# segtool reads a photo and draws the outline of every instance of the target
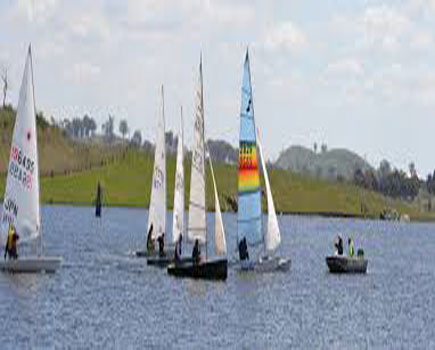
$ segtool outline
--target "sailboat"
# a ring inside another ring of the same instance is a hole
[[[256,260],[241,260],[241,270],[253,270],[264,272],[279,270],[288,270],[290,266],[290,260],[271,255],[279,246],[281,241],[279,228],[267,171],[261,145],[258,139],[255,124],[251,79],[248,50],[247,50],[244,66],[241,101],[238,180],[238,244],[242,239],[246,239],[247,245],[253,247],[264,244],[264,256]],[[268,221],[267,230],[263,236],[262,229],[261,189],[259,173],[257,148],[260,152],[266,188],[268,209]]]
[[[177,153],[175,178],[174,193],[173,216],[172,242],[175,246],[180,236],[184,234],[184,192],[184,145],[183,141],[184,137],[183,132],[183,123],[182,110],[181,108],[180,129],[178,137]],[[166,267],[169,263],[174,262],[174,254],[167,254],[163,257],[150,257],[146,260],[148,265],[155,265],[161,267]],[[187,257],[183,257],[181,260],[185,262],[192,261],[192,258]]]
[[[0,270],[18,273],[54,272],[61,266],[62,257],[42,255],[42,240],[40,220],[39,166],[38,160],[36,118],[34,98],[33,71],[31,49],[30,44],[29,46],[19,98],[11,148],[7,179],[0,225],[1,242],[5,242],[11,225],[15,228],[20,238],[20,243],[29,241],[36,246],[36,239],[39,239],[39,253],[34,256],[21,256],[17,259],[0,261]]]
[[[151,195],[148,220],[146,235],[147,240],[151,225],[153,228],[151,236],[155,243],[155,247],[153,251],[144,250],[136,251],[136,255],[142,257],[149,257],[158,255],[158,251],[157,238],[165,233],[166,223],[166,160],[165,137],[165,126],[164,103],[164,91],[162,85],[161,90],[161,101],[157,129],[157,136],[155,148],[154,163],[152,179]]]
[[[214,237],[215,245],[215,253],[219,256],[225,256],[215,259],[208,258],[207,245],[208,239],[206,217],[205,194],[205,148],[204,125],[203,90],[202,67],[202,59],[200,59],[199,78],[196,94],[196,107],[194,130],[194,146],[192,156],[189,209],[188,234],[188,238],[191,242],[198,240],[199,243],[205,246],[205,260],[197,262],[177,262],[169,265],[167,270],[169,274],[179,277],[185,277],[206,279],[223,280],[227,279],[226,241],[219,201],[211,158],[209,154],[209,163],[213,182],[215,202],[215,233]]]

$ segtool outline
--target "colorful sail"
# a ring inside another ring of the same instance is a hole
[[[241,95],[240,126],[239,151],[238,178],[238,239],[239,241],[245,237],[250,245],[258,244],[262,242],[261,194],[257,149],[253,102],[249,60],[248,52],[247,51],[244,67]]]
[[[163,85],[161,88],[161,102],[158,120],[157,136],[156,140],[154,164],[152,180],[151,196],[147,231],[148,233],[152,223],[153,226],[153,231],[152,236],[154,239],[165,232],[166,222],[166,161],[165,138],[165,127],[164,104],[164,96]]]
[[[270,185],[269,178],[262,149],[261,140],[258,131],[258,137],[257,141],[261,159],[262,167],[266,190],[267,199],[268,215],[268,221],[267,230],[264,236],[265,251],[269,252],[274,251],[279,245],[281,241],[280,231],[276,214],[273,198]]]
[[[188,238],[192,241],[198,239],[200,243],[206,243],[206,218],[205,195],[205,176],[204,137],[204,120],[203,97],[202,64],[201,60],[199,70],[199,78],[196,93],[196,106],[194,130],[194,142],[192,156],[192,161],[190,189],[189,211],[188,230]]]
[[[209,154],[209,161],[213,184],[215,201],[215,237],[214,235],[215,253],[218,255],[226,255],[227,251],[226,244],[225,233],[223,223],[218,194],[212,163],[211,157]]]
[[[184,222],[184,179],[184,157],[183,124],[182,109],[181,111],[181,116],[180,129],[178,137],[177,154],[176,165],[175,182],[174,195],[173,218],[173,230],[172,239],[174,243],[177,242],[180,235],[183,234]]]
[[[35,107],[33,85],[33,72],[31,50],[29,46],[19,98],[10,154],[9,164],[0,227],[2,244],[4,244],[7,233],[10,225],[14,225],[22,241],[36,238],[40,232],[39,175],[39,171],[37,147],[37,137]]]

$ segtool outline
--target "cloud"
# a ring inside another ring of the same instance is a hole
[[[428,32],[424,31],[417,31],[413,36],[410,42],[410,47],[414,49],[420,50],[424,50],[428,51],[432,49],[434,46],[434,42],[432,34]]]
[[[30,22],[35,22],[39,24],[45,24],[55,13],[58,6],[59,2],[58,0],[19,0],[15,3],[15,7],[11,7],[10,16],[15,19],[24,19]]]
[[[77,36],[83,39],[88,38],[94,37],[98,40],[102,40],[107,41],[110,37],[110,28],[105,16],[99,11],[94,10],[90,13],[81,12],[71,17],[68,22],[72,34]]]
[[[362,76],[364,73],[364,69],[361,63],[357,60],[353,58],[345,58],[329,63],[326,69],[326,75],[331,76],[338,76],[348,78],[351,76]]]
[[[72,65],[71,69],[67,70],[64,75],[66,79],[76,84],[83,84],[94,80],[100,74],[101,70],[100,66],[93,64],[89,62],[79,62]]]
[[[364,25],[365,35],[365,44],[370,48],[381,48],[388,51],[392,51],[397,50],[404,41],[407,33],[408,33],[412,26],[411,22],[408,17],[402,14],[393,8],[384,5],[376,7],[370,7],[366,9],[362,21]]]
[[[307,42],[306,36],[293,22],[287,21],[271,26],[265,35],[263,42],[264,48],[272,50],[278,50],[293,51],[298,50],[305,46]]]

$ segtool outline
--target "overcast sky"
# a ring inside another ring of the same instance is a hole
[[[33,0],[0,0],[0,64],[8,66],[11,84],[8,100],[16,107],[28,42],[32,42],[37,109],[57,118],[80,116],[87,112],[101,124],[110,112],[115,115],[117,129],[120,118],[127,118],[131,130],[140,129],[146,139],[154,141],[159,98],[159,85],[164,84],[167,129],[178,130],[181,104],[184,112],[186,142],[190,146],[193,124],[194,85],[196,81],[200,50],[203,56],[206,137],[224,139],[236,146],[239,130],[240,88],[244,55],[248,44],[250,52],[256,123],[261,128],[266,157],[275,159],[283,148],[295,143],[311,147],[314,142],[327,144],[329,148],[346,147],[358,153],[376,166],[384,157],[400,168],[407,169],[409,162],[415,161],[420,177],[435,169],[435,153],[432,148],[435,131],[435,0],[384,1],[336,0],[284,0],[280,1],[208,0],[95,0],[91,1]]]

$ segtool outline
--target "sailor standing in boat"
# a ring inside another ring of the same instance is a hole
[[[151,222],[150,228],[148,232],[147,239],[147,251],[150,252],[154,252],[154,239],[152,237],[153,228],[153,224]]]
[[[241,261],[245,260],[249,260],[249,255],[247,243],[246,238],[245,236],[239,243],[239,257]]]
[[[349,252],[348,250],[349,257],[353,257],[354,255],[354,245],[353,240],[354,239],[350,238],[348,240]]]
[[[164,234],[165,236],[164,232],[158,237],[157,241],[158,239],[159,249],[159,256],[161,257],[165,256],[164,247]]]
[[[181,261],[182,251],[182,234],[180,234],[176,244],[175,247],[175,254],[174,252],[175,261]]]
[[[14,259],[14,260],[18,258],[17,249],[17,243],[19,239],[19,235],[16,232],[16,228],[12,225],[10,225],[7,239],[6,248],[5,246],[4,260],[8,254],[9,259]]]
[[[192,258],[195,264],[200,262],[201,254],[200,250],[199,241],[200,240],[196,239],[194,245],[192,253]]]
[[[334,245],[335,245],[336,250],[336,254],[340,256],[343,255],[343,241],[340,235],[338,235],[336,241]]]

